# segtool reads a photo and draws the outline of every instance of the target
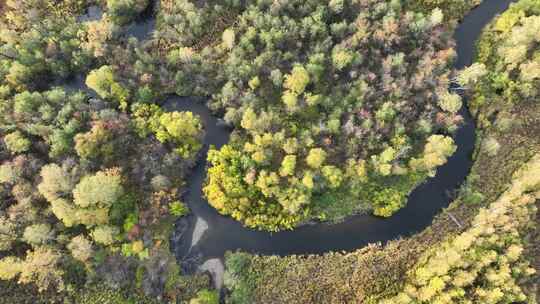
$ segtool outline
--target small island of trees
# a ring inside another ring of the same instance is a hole
[[[375,215],[387,217],[405,205],[408,193],[429,176],[452,155],[456,148],[451,137],[462,121],[460,96],[448,91],[452,63],[455,53],[444,24],[442,11],[436,8],[428,15],[405,10],[399,1],[292,1],[281,3],[263,1],[247,6],[232,25],[223,31],[221,43],[213,47],[211,62],[216,66],[218,87],[210,102],[212,108],[224,111],[225,120],[235,127],[230,143],[219,150],[210,150],[208,182],[204,190],[210,204],[224,214],[230,215],[250,227],[268,230],[290,229],[310,219],[337,220],[353,213],[372,210]]]

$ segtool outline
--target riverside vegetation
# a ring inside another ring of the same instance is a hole
[[[476,117],[478,132],[474,164],[470,175],[453,203],[435,219],[431,227],[411,238],[392,241],[384,246],[375,244],[351,253],[330,253],[320,256],[259,256],[242,253],[230,254],[227,259],[227,285],[232,292],[229,299],[231,303],[492,303],[537,303],[538,236],[538,221],[540,140],[539,117],[540,69],[533,67],[539,63],[538,53],[540,2],[535,0],[522,0],[513,5],[486,28],[478,44],[476,62],[462,72],[457,79],[470,96],[471,110]]]
[[[456,149],[450,134],[459,126],[461,101],[458,95],[447,92],[450,65],[454,52],[446,30],[442,24],[443,14],[438,8],[427,16],[406,11],[398,1],[330,1],[291,1],[280,4],[262,1],[255,5],[249,6],[224,33],[222,46],[214,54],[217,61],[225,66],[217,76],[223,88],[213,95],[210,107],[225,110],[224,119],[235,126],[231,141],[219,150],[210,150],[209,157],[208,181],[204,191],[210,204],[223,214],[230,215],[250,227],[268,230],[291,229],[309,219],[337,220],[356,212],[370,210],[376,215],[388,217],[404,205],[409,192],[428,176],[434,175],[436,170]]]

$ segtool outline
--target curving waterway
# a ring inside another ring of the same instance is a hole
[[[219,215],[207,202],[201,192],[206,175],[206,154],[209,145],[220,147],[227,143],[230,130],[220,124],[218,119],[211,114],[201,99],[173,97],[168,100],[166,106],[172,110],[189,110],[201,116],[206,128],[205,147],[200,161],[188,178],[188,190],[183,200],[188,203],[193,215],[187,227],[181,224],[177,232],[182,235],[173,237],[178,258],[183,258],[193,253],[199,254],[203,261],[213,258],[221,258],[226,251],[240,250],[253,253],[286,255],[291,254],[316,254],[332,251],[350,251],[374,242],[383,242],[416,233],[429,226],[435,215],[448,205],[451,200],[450,193],[457,189],[470,171],[475,138],[475,125],[467,110],[463,109],[461,114],[465,117],[465,124],[455,133],[455,139],[458,149],[448,162],[437,170],[437,174],[416,188],[409,196],[408,205],[389,218],[382,218],[369,215],[352,216],[337,224],[327,224],[323,223],[303,226],[291,231],[272,233],[257,231],[246,228],[232,218]],[[459,25],[454,34],[456,44],[457,58],[454,68],[459,69],[471,64],[474,53],[474,45],[484,26],[495,16],[505,10],[512,0],[485,0],[482,4],[470,12]]]
[[[172,239],[173,249],[178,259],[188,271],[199,270],[209,270],[214,276],[214,280],[219,287],[223,271],[223,257],[225,252],[240,250],[253,253],[285,255],[294,254],[319,254],[330,251],[351,251],[362,247],[370,243],[384,242],[401,237],[407,237],[422,230],[430,225],[435,215],[448,205],[452,198],[451,194],[461,185],[471,168],[475,137],[475,125],[467,109],[462,109],[461,113],[466,121],[454,136],[458,149],[447,163],[439,168],[435,177],[429,179],[410,193],[407,205],[390,218],[382,218],[369,215],[360,215],[352,216],[337,224],[322,223],[302,226],[292,231],[270,233],[252,230],[244,227],[238,222],[229,217],[221,216],[208,203],[202,195],[202,189],[206,176],[206,158],[209,146],[221,147],[228,142],[230,130],[205,107],[205,100],[200,98],[171,96],[165,104],[166,109],[191,111],[199,115],[203,121],[206,129],[205,144],[199,163],[194,167],[191,175],[187,177],[188,184],[184,199],[191,210],[191,215],[178,221]],[[459,25],[453,35],[456,42],[457,59],[454,68],[460,69],[472,63],[476,42],[484,26],[508,7],[512,0],[484,0],[482,4],[470,12]],[[150,36],[155,24],[155,18],[146,18],[135,25],[126,33],[143,40]]]

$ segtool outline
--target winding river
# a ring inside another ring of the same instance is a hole
[[[188,271],[199,270],[210,270],[219,288],[223,272],[223,257],[225,252],[240,250],[253,253],[285,255],[294,254],[319,254],[330,251],[351,251],[375,242],[384,242],[401,237],[407,237],[422,230],[430,225],[435,215],[448,205],[452,199],[451,195],[461,184],[471,169],[475,137],[475,125],[468,111],[463,108],[461,113],[465,119],[465,124],[455,133],[455,139],[458,149],[445,165],[439,168],[435,177],[429,179],[414,190],[409,196],[407,206],[388,219],[367,215],[352,216],[337,224],[327,224],[323,223],[303,226],[293,231],[270,233],[252,230],[244,227],[232,218],[219,215],[207,202],[202,195],[202,189],[206,176],[206,157],[209,145],[213,145],[219,148],[228,142],[230,130],[219,122],[218,118],[213,116],[200,98],[174,96],[167,100],[165,107],[170,110],[182,110],[191,111],[201,116],[206,129],[205,146],[201,154],[200,162],[194,167],[193,172],[188,178],[187,191],[184,198],[191,210],[191,215],[178,221],[172,240],[173,249],[178,259]],[[457,57],[455,68],[460,69],[471,63],[474,53],[475,43],[483,28],[492,18],[506,9],[513,0],[484,0],[482,4],[470,12],[463,20],[454,33],[456,44]],[[143,40],[149,36],[154,28],[154,18],[147,18],[131,28],[127,33]]]
[[[420,231],[430,225],[434,216],[447,206],[451,200],[450,193],[457,189],[464,180],[471,168],[475,137],[475,125],[467,110],[463,109],[461,114],[465,117],[465,124],[456,132],[455,139],[458,149],[448,162],[437,170],[437,175],[419,186],[410,194],[407,206],[388,219],[367,215],[352,216],[337,224],[319,224],[302,226],[294,230],[275,233],[260,232],[246,228],[232,218],[219,215],[205,200],[201,191],[206,175],[206,153],[210,144],[219,147],[227,143],[230,131],[219,124],[218,119],[209,112],[203,101],[190,98],[174,97],[168,100],[167,108],[177,110],[189,110],[201,116],[206,128],[205,148],[201,160],[188,179],[188,191],[183,199],[188,203],[193,215],[187,228],[182,226],[182,236],[173,237],[178,257],[183,258],[189,253],[195,252],[201,255],[203,260],[222,257],[226,251],[240,250],[253,253],[286,255],[291,254],[318,254],[330,251],[350,251],[374,242],[383,242],[401,237],[405,237]],[[496,15],[505,10],[512,1],[508,0],[485,0],[482,4],[470,12],[455,31],[457,58],[454,68],[459,69],[471,64],[474,53],[474,45],[484,26]]]

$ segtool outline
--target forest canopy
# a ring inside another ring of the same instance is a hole
[[[272,230],[290,229],[310,219],[337,220],[352,213],[370,210],[381,216],[389,216],[404,205],[409,192],[434,172],[456,150],[451,135],[462,123],[460,95],[447,92],[454,51],[441,11],[437,9],[428,14],[407,11],[398,1],[331,1],[329,5],[323,0],[280,2],[260,1],[244,6],[238,4],[210,5],[198,8],[185,1],[165,8],[159,33],[168,44],[169,69],[179,69],[176,75],[177,87],[193,92],[201,90],[187,83],[197,84],[196,76],[187,76],[184,69],[193,69],[212,80],[213,85],[203,90],[213,96],[209,103],[211,108],[224,112],[224,119],[235,128],[228,146],[209,152],[208,180],[204,192],[213,207],[253,228]],[[202,29],[205,20],[215,20],[223,34],[216,35]],[[234,23],[228,23],[227,9],[239,13]],[[211,36],[215,41],[203,47],[197,43],[197,38],[204,40]],[[215,66],[211,72],[197,67],[201,65]],[[181,33],[180,39],[171,37],[174,30]]]
[[[176,218],[189,213],[180,196],[185,177],[195,162],[202,145],[204,128],[199,117],[191,112],[165,111],[157,103],[150,89],[134,90],[119,73],[116,56],[104,56],[124,47],[129,40],[121,35],[127,25],[148,6],[148,1],[115,1],[106,2],[101,19],[80,22],[89,3],[78,1],[7,1],[0,23],[0,171],[0,280],[13,280],[19,284],[35,286],[35,292],[77,296],[87,287],[97,284],[104,290],[124,288],[129,296],[119,298],[145,297],[189,300],[210,286],[205,275],[194,275],[191,289],[184,286],[177,262],[169,249],[169,236]],[[86,76],[86,86],[72,82],[79,75]],[[103,292],[94,301],[107,301],[111,297]],[[27,301],[32,301],[32,292],[26,292]],[[139,46],[139,42],[131,40],[131,46]],[[216,293],[208,291],[210,298]],[[161,267],[154,267],[158,260]]]
[[[478,63],[456,76],[451,68],[456,55],[451,34],[455,22],[479,0],[386,1],[382,0],[197,1],[181,0],[108,0],[96,1],[10,0],[0,3],[0,278],[0,289],[30,302],[83,303],[219,303],[219,292],[212,289],[208,273],[185,274],[199,262],[197,258],[178,261],[170,247],[172,229],[188,230],[190,207],[183,200],[190,170],[207,154],[207,178],[202,190],[212,207],[251,228],[272,231],[291,229],[311,221],[338,221],[353,213],[369,213],[387,218],[405,205],[409,193],[443,166],[457,149],[452,137],[463,122],[461,91],[474,90],[473,107],[482,126],[494,124],[501,134],[519,125],[501,104],[528,106],[538,98],[540,75],[538,0],[522,0],[494,23],[479,45]],[[466,228],[420,255],[414,250],[402,252],[419,257],[402,281],[387,283],[393,288],[382,296],[390,302],[462,299],[465,295],[485,301],[524,299],[525,295],[517,286],[533,273],[523,257],[528,245],[521,236],[532,216],[533,196],[517,184],[512,184],[511,199],[489,197],[466,184],[460,195],[472,205],[486,203],[473,223],[485,230]],[[178,111],[168,101],[171,94],[201,98],[232,134],[228,145],[207,148],[204,143],[205,129],[203,118],[189,111]],[[228,259],[232,298],[249,294],[244,287],[257,281],[241,277],[248,259],[240,254]],[[506,148],[498,135],[479,139],[479,153],[500,160]],[[359,267],[354,255],[347,255],[345,269]],[[528,174],[529,181],[515,180],[536,189],[537,175]],[[513,211],[495,219],[494,205]],[[495,229],[502,231],[501,240],[488,235]],[[483,177],[480,183],[500,178],[496,175]],[[516,151],[527,146],[520,136]],[[273,256],[251,261],[278,261]],[[473,289],[471,281],[487,287]],[[263,266],[254,272],[262,279]],[[469,264],[479,266],[472,271],[466,271]],[[308,284],[298,279],[301,291]],[[403,267],[398,261],[390,269]],[[370,274],[359,281],[371,280]]]
[[[433,303],[476,303],[481,304],[538,303],[538,245],[540,240],[538,232],[538,209],[540,201],[540,105],[538,98],[540,83],[537,78],[521,76],[529,73],[528,66],[534,64],[539,47],[538,32],[532,25],[540,14],[540,0],[520,0],[486,26],[476,45],[477,57],[472,65],[459,72],[453,80],[470,100],[476,123],[476,142],[471,171],[450,205],[434,218],[430,226],[410,237],[396,239],[383,244],[371,244],[350,252],[330,252],[322,254],[277,256],[260,255],[238,252],[227,255],[227,271],[225,283],[230,291],[228,301],[232,303],[382,303],[386,304]],[[508,57],[513,52],[519,53],[522,57]]]

